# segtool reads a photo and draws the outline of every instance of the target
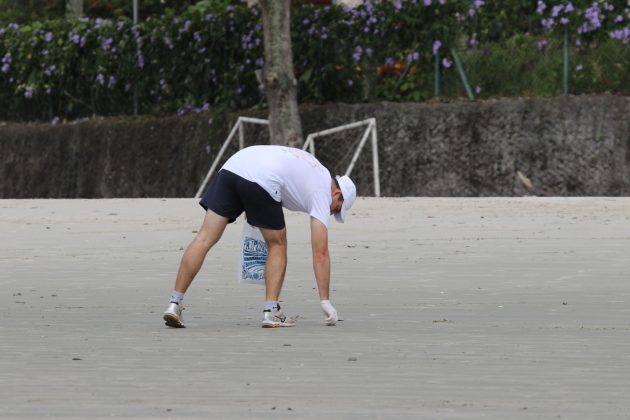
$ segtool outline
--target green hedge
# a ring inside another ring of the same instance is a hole
[[[629,92],[628,52],[630,11],[626,1],[606,2],[548,2],[525,0],[498,2],[475,0],[416,0],[382,1],[372,0],[355,9],[335,5],[329,7],[301,6],[292,11],[292,36],[296,75],[299,81],[299,101],[306,102],[383,100],[418,101],[433,98],[436,55],[441,76],[441,95],[448,97],[465,96],[450,53],[452,47],[459,51],[469,79],[478,96],[535,95],[555,95],[562,92],[562,37],[566,25],[571,35],[571,93]],[[133,114],[135,95],[141,113],[153,114],[197,111],[209,108],[233,109],[265,106],[255,73],[264,66],[260,10],[243,6],[216,7],[217,2],[200,2],[180,15],[146,19],[134,27],[127,18],[109,19],[50,20],[0,26],[0,119],[54,121],[101,115]]]

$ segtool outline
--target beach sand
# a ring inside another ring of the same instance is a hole
[[[236,274],[242,219],[227,228],[222,241],[210,251],[203,268],[185,298],[187,329],[169,329],[161,321],[182,253],[201,224],[203,212],[194,199],[36,200],[0,200],[0,313],[0,418],[118,418],[275,419],[279,418],[346,419],[628,419],[630,380],[630,198],[526,198],[359,198],[344,225],[331,221],[332,300],[342,320],[336,327],[324,327],[312,270],[308,215],[288,212],[289,264],[281,300],[286,314],[300,317],[295,328],[261,329],[259,323],[264,298],[261,286],[237,284]]]

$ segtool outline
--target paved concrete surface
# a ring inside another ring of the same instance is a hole
[[[264,330],[258,326],[263,298],[260,287],[236,283],[237,246],[242,221],[228,228],[223,239],[211,253],[186,298],[188,329],[166,329],[161,320],[182,252],[201,222],[202,212],[193,200],[0,200],[0,317],[0,418],[291,419],[629,419],[630,413],[630,198],[410,199],[359,199],[346,225],[332,223],[333,300],[343,320],[337,327],[324,327],[311,267],[307,216],[287,214],[290,247],[289,266],[283,297],[286,313],[302,317],[295,328]]]

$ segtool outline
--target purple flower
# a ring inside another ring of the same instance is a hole
[[[73,33],[71,34],[70,35],[70,40],[75,44],[79,44],[81,40],[81,38],[78,34],[74,33]]]
[[[555,19],[564,8],[564,5],[557,5],[552,8],[551,16]]]
[[[480,86],[476,86],[475,91],[476,95],[477,94],[481,93],[481,88]]]
[[[477,33],[473,33],[468,42],[469,47],[473,48],[477,46],[479,43],[477,39]]]
[[[485,4],[485,1],[483,0],[474,0],[474,5],[475,9],[479,9],[481,7]]]
[[[60,120],[58,116],[57,118],[56,116],[52,118],[51,123],[52,125],[56,125],[59,124]]]
[[[585,10],[584,15],[589,21],[589,24],[585,31],[592,31],[598,29],[601,25],[599,13],[599,9],[598,5],[595,1],[591,7]]]
[[[560,19],[560,23],[563,25],[567,25],[569,23],[569,19],[565,17],[561,17]]]
[[[397,1],[394,1],[393,5],[396,10],[400,10],[402,7],[402,2],[399,0],[395,0]]]
[[[5,74],[9,72],[10,68],[10,64],[6,63],[4,63],[1,69],[2,73],[6,73]]]
[[[432,2],[432,0],[424,0],[424,6],[429,7],[427,6],[431,6]]]
[[[582,64],[578,64],[575,68],[575,70],[579,72],[583,70],[583,66]]]
[[[367,48],[365,49],[365,53],[366,53],[368,57],[372,57],[373,53],[373,49],[371,48]]]
[[[541,23],[543,27],[547,30],[549,30],[553,28],[555,22],[554,19],[550,18],[548,19],[542,19]]]
[[[628,44],[630,41],[630,28],[627,28],[627,27],[622,29],[613,31],[609,33],[609,35],[612,39],[619,40],[623,41],[624,44]]]
[[[309,25],[310,21],[308,19],[304,19],[303,21],[303,25],[305,26]]]
[[[358,46],[356,46],[353,54],[353,58],[355,62],[359,62],[361,59],[363,51],[362,47]]]
[[[419,54],[418,52],[415,52],[408,54],[406,58],[407,63],[411,63],[416,61],[419,60],[420,55]]]
[[[113,40],[112,38],[108,38],[104,40],[102,44],[102,47],[104,51],[109,51],[113,42]]]
[[[141,36],[137,25],[135,26],[133,26],[132,31],[133,36],[136,42],[137,43],[141,42]]]
[[[474,17],[476,14],[476,12],[474,8],[470,8],[469,10],[468,8],[468,14],[470,17]]]
[[[29,87],[25,90],[24,95],[25,97],[31,99],[33,95],[33,88]]]
[[[623,17],[620,15],[619,15],[615,18],[614,22],[616,23],[620,23],[623,22]]]
[[[199,48],[198,52],[201,56],[202,55],[206,52],[207,48],[205,47],[204,47],[200,49]]]
[[[53,35],[52,32],[47,32],[44,37],[45,42],[49,42],[53,39]]]
[[[189,31],[192,24],[193,23],[189,20],[185,21],[185,22],[183,27],[179,29],[179,33],[182,34],[180,33],[188,32]]]
[[[192,105],[188,104],[185,104],[177,110],[177,114],[180,116],[184,115],[185,114],[191,110],[193,108]]]
[[[353,86],[353,81],[351,80],[347,80],[347,85],[349,86]]]
[[[264,65],[264,59],[262,58],[257,58],[255,62],[255,63],[258,68],[262,68]]]
[[[50,65],[49,67],[48,65],[44,71],[44,75],[45,74],[48,76],[50,76],[54,74],[56,70],[56,66],[54,65]]]
[[[96,76],[96,80],[102,87],[105,83],[104,75],[100,73]]]
[[[163,38],[163,41],[166,46],[170,49],[173,49],[174,47],[172,43],[172,42],[169,37],[165,35]]]
[[[442,45],[441,41],[440,40],[436,40],[435,42],[434,40],[432,51],[433,51],[433,55],[437,55]]]
[[[587,32],[588,30],[588,24],[584,23],[577,29],[578,34],[583,34]]]
[[[394,65],[396,62],[394,58],[390,57],[388,57],[387,59],[386,57],[385,63],[389,65]]]
[[[442,61],[442,66],[447,69],[449,69],[452,65],[452,64],[445,56]]]
[[[195,32],[193,35],[193,37],[196,43],[200,43],[202,40],[202,39],[199,32]]]
[[[116,79],[113,75],[109,77],[108,84],[108,88],[111,89],[115,86],[116,82]]]
[[[549,42],[545,39],[541,39],[543,40],[538,41],[537,45],[538,45],[539,50],[544,50],[547,46]]]
[[[568,2],[565,6],[564,10],[567,15],[575,10],[574,4],[573,6],[572,2]]]
[[[541,15],[542,15],[547,7],[543,0],[538,0],[536,12]]]

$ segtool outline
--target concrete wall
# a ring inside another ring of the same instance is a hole
[[[374,116],[378,125],[382,194],[388,196],[510,196],[528,194],[571,196],[630,195],[630,98],[615,96],[541,99],[505,99],[479,102],[338,104],[301,107],[304,131],[308,133]],[[236,117],[199,114],[187,117],[126,119],[99,119],[81,123],[52,126],[48,124],[0,125],[0,198],[147,197],[186,197],[194,194]],[[355,131],[317,143],[317,156],[336,173],[343,172],[361,132]],[[361,195],[372,194],[371,153],[367,148],[353,173]],[[247,144],[267,142],[265,127],[247,127],[246,132]],[[516,174],[518,170],[533,183],[533,189],[527,189]],[[265,118],[265,113],[249,114]],[[238,150],[233,145],[228,154]]]

